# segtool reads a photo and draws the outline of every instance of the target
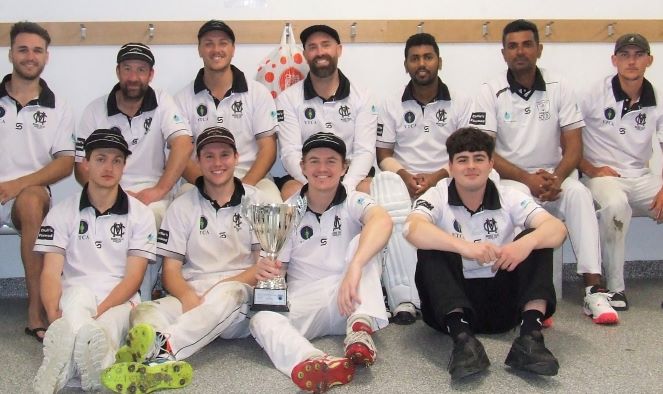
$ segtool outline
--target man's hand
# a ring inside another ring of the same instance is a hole
[[[339,287],[338,300],[337,299],[339,311],[343,316],[348,316],[355,311],[357,304],[361,304],[358,292],[360,278],[362,273],[361,268],[351,263]]]
[[[194,291],[190,291],[180,300],[182,307],[182,313],[185,313],[200,305],[204,302],[204,297],[198,296]]]
[[[259,281],[263,281],[272,279],[277,276],[281,274],[282,262],[276,260],[272,260],[261,256],[256,263],[257,270],[256,273],[256,279]]]
[[[439,180],[432,174],[425,174],[421,173],[423,174],[418,174],[414,175],[414,179],[418,184],[418,189],[415,197],[418,197],[428,190],[431,187],[435,186]]]
[[[521,243],[517,241],[501,246],[499,258],[492,267],[492,271],[495,272],[499,269],[510,271],[512,271],[531,253],[531,249],[529,249]]]
[[[656,195],[651,204],[649,209],[653,212],[652,216],[659,224],[663,222],[663,187]]]
[[[126,191],[128,192],[126,193],[136,198],[140,201],[146,205],[148,205],[153,202],[159,201],[163,199],[167,192],[162,190],[156,186],[150,187],[137,192]]]
[[[540,169],[534,173],[527,176],[524,183],[527,185],[531,192],[534,197],[540,198],[541,194],[542,194],[549,190],[552,185],[555,176],[544,170]]]
[[[3,205],[12,199],[16,198],[25,187],[19,179],[15,179],[10,181],[4,182],[0,182],[0,203]]]
[[[489,242],[485,242],[466,242],[465,246],[460,254],[465,258],[475,260],[481,264],[488,264],[492,263],[496,261],[500,255],[500,248],[496,245]]]
[[[557,176],[553,175],[552,181],[544,192],[539,195],[539,199],[542,201],[554,201],[558,199],[561,192],[562,191],[561,186],[562,180]],[[543,170],[537,170],[542,172],[548,173]]]
[[[415,176],[404,169],[400,169],[397,173],[401,178],[405,184],[408,190],[410,197],[413,198],[417,197],[420,188],[419,181]]]

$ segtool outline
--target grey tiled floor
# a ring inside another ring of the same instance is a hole
[[[401,393],[476,392],[506,393],[549,392],[663,393],[663,308],[663,280],[633,280],[628,283],[631,310],[620,313],[621,323],[615,326],[598,326],[582,315],[580,289],[577,283],[565,283],[565,297],[559,304],[553,327],[545,331],[547,345],[559,359],[561,366],[559,376],[547,378],[512,371],[504,367],[503,361],[516,332],[480,337],[492,362],[489,372],[460,383],[451,384],[446,368],[451,345],[450,339],[430,329],[420,321],[408,327],[391,325],[374,336],[380,359],[369,369],[359,369],[352,384],[332,389],[332,393]],[[196,393],[287,393],[296,391],[289,378],[276,371],[267,357],[252,339],[239,340],[218,340],[190,359],[195,372],[194,383],[183,392]],[[0,373],[0,393],[30,393],[30,382],[41,360],[41,347],[37,342],[23,334],[25,299],[0,299],[0,350],[4,367]],[[340,354],[342,350],[342,337],[329,337],[314,341],[317,346],[333,354]]]

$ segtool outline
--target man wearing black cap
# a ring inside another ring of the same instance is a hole
[[[281,158],[288,175],[277,180],[283,199],[290,198],[306,181],[300,166],[302,144],[307,138],[316,133],[324,131],[333,133],[342,139],[347,146],[350,165],[342,183],[350,190],[368,191],[369,182],[363,182],[371,171],[375,158],[375,148],[377,124],[377,112],[375,104],[371,96],[350,82],[346,76],[337,68],[338,59],[341,55],[342,47],[338,33],[335,29],[325,25],[313,25],[303,30],[300,35],[304,50],[303,54],[310,68],[310,72],[305,79],[285,90],[277,99]]]
[[[176,100],[183,114],[188,120],[194,138],[207,128],[214,126],[222,126],[231,130],[235,136],[240,160],[236,168],[236,175],[245,184],[254,186],[263,191],[272,202],[281,202],[280,194],[276,186],[267,175],[276,158],[276,110],[273,98],[264,86],[252,80],[247,80],[243,72],[231,64],[235,49],[235,35],[231,28],[224,22],[217,20],[210,20],[201,26],[198,33],[198,52],[204,64],[195,79],[176,95]],[[201,173],[193,157],[189,162],[184,174],[186,179],[193,183]]]
[[[301,171],[308,182],[298,194],[307,198],[307,211],[293,234],[287,241],[277,261],[258,260],[258,280],[268,279],[279,273],[282,265],[287,262],[288,297],[291,311],[286,315],[268,311],[259,312],[251,318],[250,326],[252,334],[267,353],[278,370],[291,377],[294,383],[303,390],[321,392],[334,385],[349,383],[357,365],[371,365],[378,357],[371,333],[388,325],[380,281],[380,263],[377,255],[384,247],[391,233],[392,222],[387,212],[365,193],[349,190],[340,181],[347,168],[347,148],[342,139],[331,133],[315,133],[304,141],[302,147]],[[326,335],[345,335],[345,357],[333,357],[314,347],[308,340]],[[292,202],[299,196],[292,196]]]
[[[157,253],[164,258],[163,271],[163,282],[170,295],[157,301],[141,303],[132,313],[132,328],[128,334],[126,344],[117,352],[116,361],[130,364],[116,365],[103,378],[105,385],[112,390],[131,373],[130,363],[159,360],[185,360],[221,335],[225,338],[241,338],[250,335],[246,316],[256,280],[256,261],[260,247],[248,224],[241,215],[241,201],[244,196],[252,203],[265,203],[262,193],[254,187],[242,183],[233,173],[239,160],[235,137],[226,128],[212,127],[204,130],[197,138],[196,147],[197,164],[203,174],[195,182],[195,187],[174,200],[168,210],[158,234]]]
[[[42,264],[42,256],[32,251],[40,226],[50,207],[50,195],[48,186],[70,175],[73,165],[73,143],[74,123],[72,111],[68,104],[54,94],[40,76],[49,58],[50,37],[47,31],[36,23],[28,22],[17,22],[10,30],[9,60],[13,68],[12,73],[5,76],[0,83],[0,169],[0,227],[8,226],[16,229],[20,234],[20,252],[24,267],[28,299],[28,316],[25,333],[41,341],[47,326],[39,292],[39,280]]]
[[[41,278],[41,294],[50,324],[44,340],[44,359],[34,380],[35,391],[39,393],[53,393],[63,388],[76,371],[80,373],[82,389],[86,390],[100,390],[100,372],[113,363],[113,355],[129,327],[129,312],[140,300],[138,292],[148,261],[155,259],[156,243],[156,230],[152,211],[137,199],[125,193],[119,185],[127,157],[131,152],[121,133],[106,129],[94,130],[83,144],[85,156],[81,163],[89,179],[82,191],[54,206],[43,222],[34,251],[44,254],[44,266]]]
[[[185,121],[171,96],[162,91],[153,89],[149,84],[153,77],[155,60],[150,48],[146,45],[138,43],[129,43],[122,46],[118,52],[116,73],[119,80],[110,93],[93,101],[83,112],[77,134],[75,175],[80,184],[87,182],[87,175],[81,163],[83,159],[83,142],[92,131],[99,128],[105,128],[119,131],[127,141],[133,154],[127,163],[121,183],[127,192],[147,205],[153,210],[158,228],[170,201],[172,188],[182,175],[193,149],[191,134]],[[149,267],[140,295],[145,299],[149,299],[158,273],[158,264]]]
[[[586,125],[583,131],[584,150],[580,168],[584,175],[581,179],[590,190],[599,208],[597,212],[600,233],[602,258],[608,288],[611,292],[609,302],[615,310],[628,310],[623,274],[625,238],[632,215],[651,217],[659,223],[663,222],[663,184],[661,174],[653,173],[647,165],[652,154],[652,138],[655,133],[659,142],[663,143],[663,110],[653,86],[644,76],[647,69],[653,62],[648,41],[644,36],[634,33],[622,35],[616,42],[611,63],[617,68],[617,74],[603,78],[584,94],[580,102]]]

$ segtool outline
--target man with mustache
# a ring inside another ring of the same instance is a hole
[[[108,94],[93,101],[83,112],[77,134],[75,175],[79,183],[83,184],[87,183],[87,174],[81,163],[84,157],[83,143],[93,130],[102,128],[119,131],[128,142],[132,155],[127,162],[121,182],[122,189],[151,208],[155,216],[157,229],[160,224],[171,198],[172,188],[182,175],[192,153],[193,149],[191,133],[184,119],[171,96],[160,90],[156,90],[149,86],[154,74],[155,59],[148,45],[138,43],[127,43],[118,51],[116,73],[119,81]],[[150,299],[152,288],[158,276],[158,264],[148,266],[145,280],[141,288],[141,298]],[[167,159],[165,152],[168,147]]]
[[[13,68],[12,73],[5,76],[0,83],[0,137],[2,141],[0,148],[0,226],[14,227],[19,233],[21,257],[24,266],[28,297],[28,317],[25,333],[42,342],[47,322],[40,296],[39,280],[42,269],[43,257],[32,251],[42,222],[50,207],[50,194],[48,186],[72,174],[74,146],[72,140],[74,129],[73,115],[70,106],[60,97],[56,97],[44,80],[40,77],[49,58],[48,46],[51,40],[48,32],[36,23],[28,22],[17,22],[10,30],[9,60]]]
[[[661,174],[652,173],[647,163],[652,155],[652,136],[656,133],[659,144],[663,139],[663,111],[653,86],[644,76],[647,69],[653,61],[647,39],[640,34],[631,33],[621,36],[616,42],[612,62],[618,74],[606,77],[591,87],[582,97],[581,106],[586,125],[583,131],[584,150],[580,168],[584,175],[581,180],[590,190],[598,206],[598,217],[607,286],[611,290],[609,302],[617,310],[628,310],[623,272],[625,239],[632,215],[649,216],[659,223],[663,222],[663,192]]]
[[[350,164],[342,182],[348,189],[368,192],[369,181],[363,181],[373,171],[372,166],[375,159],[375,146],[377,122],[377,110],[372,98],[348,79],[337,67],[338,59],[341,55],[342,49],[338,32],[328,25],[312,25],[301,31],[300,38],[304,48],[303,54],[310,68],[307,78],[285,90],[277,99],[279,127],[278,136],[280,140],[281,158],[288,175],[275,180],[284,200],[290,197],[307,182],[300,167],[303,142],[312,135],[319,132],[329,132],[341,138],[348,147],[347,155]]]
[[[386,256],[383,278],[392,315],[391,321],[397,324],[409,324],[414,323],[419,302],[414,276],[417,260],[416,249],[402,238],[402,227],[414,199],[421,195],[440,180],[449,176],[445,141],[452,132],[467,124],[471,109],[470,99],[454,91],[452,95],[449,89],[437,75],[443,64],[435,37],[424,32],[410,36],[406,42],[404,67],[411,79],[405,89],[391,95],[381,106],[376,147],[377,161],[382,172],[376,175],[371,185],[371,195],[388,210],[394,221],[396,229],[392,233]]]
[[[516,20],[506,25],[503,31],[503,57],[508,66],[507,72],[492,80],[483,84],[470,119],[470,124],[477,126],[496,138],[494,166],[506,184],[531,194],[541,206],[565,221],[578,264],[577,272],[583,276],[585,286],[584,311],[596,324],[613,324],[618,322],[618,316],[608,301],[609,294],[601,285],[601,266],[598,227],[591,192],[578,181],[576,171],[582,155],[582,139],[581,132],[584,122],[573,91],[568,82],[556,74],[537,68],[536,63],[542,52],[537,26],[527,20]]]

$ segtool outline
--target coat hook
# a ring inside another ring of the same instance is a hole
[[[488,26],[490,22],[488,21],[487,21],[483,23],[482,28],[482,37],[485,38],[487,37],[489,32],[488,27]]]
[[[87,35],[87,29],[85,25],[81,23],[80,26],[80,38],[81,40],[85,40]]]
[[[608,37],[612,37],[614,35],[615,31],[615,23],[610,23],[609,25],[608,23],[607,29]]]
[[[424,32],[424,23],[423,21],[421,22],[417,25],[417,33],[420,34]]]
[[[156,28],[154,24],[150,23],[148,26],[148,36],[151,41],[154,38],[155,34],[155,30]]]
[[[355,40],[357,33],[357,23],[355,22],[353,22],[350,27],[350,35],[351,39]]]
[[[548,37],[552,35],[552,26],[554,23],[554,21],[549,21],[545,26],[544,33],[546,37]]]
[[[286,41],[289,41],[290,37],[291,26],[290,22],[286,22],[284,27],[286,39]]]

